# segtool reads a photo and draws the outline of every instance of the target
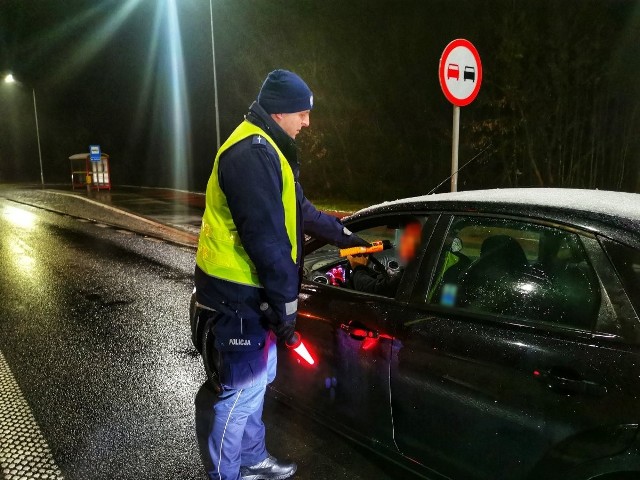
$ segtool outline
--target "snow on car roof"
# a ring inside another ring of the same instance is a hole
[[[476,190],[427,195],[396,200],[375,205],[362,210],[358,213],[381,207],[406,204],[433,202],[461,202],[515,204],[557,208],[580,211],[585,211],[630,219],[634,222],[640,222],[640,194],[600,190],[548,188],[514,188],[506,189]]]

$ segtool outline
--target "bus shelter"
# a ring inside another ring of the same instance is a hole
[[[89,188],[97,190],[111,190],[109,154],[101,153],[101,157],[99,161],[91,161],[89,152],[70,155],[72,187],[75,191],[76,188]]]

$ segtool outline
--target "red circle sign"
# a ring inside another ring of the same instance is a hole
[[[442,90],[446,98],[455,105],[461,107],[470,104],[476,97],[479,91],[482,80],[482,66],[478,52],[471,42],[464,39],[456,39],[447,45],[441,57],[439,67],[439,79]]]

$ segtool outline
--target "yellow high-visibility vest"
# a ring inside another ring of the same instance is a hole
[[[276,151],[279,157],[283,183],[282,198],[286,231],[291,245],[291,257],[293,262],[297,262],[297,205],[294,175],[288,161],[276,144],[261,128],[245,120],[235,130],[219,149],[214,162],[213,170],[207,185],[206,196],[206,205],[199,238],[196,262],[200,269],[208,275],[233,282],[257,287],[261,286],[255,267],[242,245],[230,212],[226,197],[219,184],[218,175],[218,167],[221,154],[240,141],[250,136],[258,135],[264,138]]]

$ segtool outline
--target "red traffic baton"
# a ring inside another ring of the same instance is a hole
[[[305,345],[299,332],[294,331],[293,335],[288,339],[285,342],[286,347],[294,351],[304,360],[310,365],[315,365],[315,360]],[[274,322],[281,321],[268,303],[265,302],[260,305],[260,309],[263,313],[270,321]]]

